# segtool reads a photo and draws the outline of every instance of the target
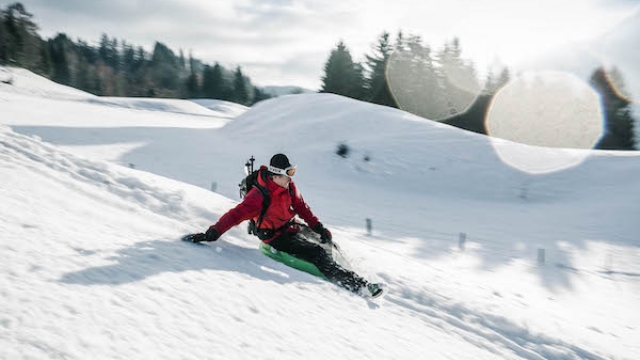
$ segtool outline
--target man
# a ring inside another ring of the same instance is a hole
[[[269,166],[261,166],[257,179],[258,186],[252,188],[241,203],[226,213],[204,233],[192,237],[192,242],[215,241],[228,230],[245,220],[254,219],[257,236],[265,243],[278,250],[314,264],[327,279],[355,293],[362,293],[375,297],[380,296],[384,289],[378,284],[368,283],[365,279],[337,264],[329,253],[313,239],[318,240],[322,243],[331,243],[332,235],[315,216],[300,194],[292,179],[296,171],[296,167],[291,165],[286,155],[278,153],[271,158]],[[261,216],[263,204],[263,194],[259,188],[268,191],[270,202],[266,212]],[[296,222],[294,218],[298,214],[308,225]]]

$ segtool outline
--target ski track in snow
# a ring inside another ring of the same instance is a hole
[[[193,212],[187,212],[184,207],[185,201],[183,192],[166,191],[160,187],[143,182],[138,177],[126,175],[123,168],[82,159],[61,151],[50,145],[13,132],[5,133],[9,140],[0,140],[8,156],[18,154],[33,161],[24,163],[34,171],[48,176],[50,173],[39,168],[33,164],[44,166],[59,173],[61,177],[60,182],[66,186],[73,186],[72,190],[89,194],[82,188],[72,185],[62,177],[67,176],[91,186],[102,187],[125,200],[124,204],[137,208],[142,207],[164,216],[169,213],[177,220],[186,222],[192,218]],[[212,217],[211,212],[201,208],[196,208],[195,214],[199,217]],[[108,203],[112,200],[104,198],[103,202]],[[95,196],[92,191],[90,196]]]
[[[486,314],[471,310],[460,304],[450,305],[445,305],[433,295],[426,295],[432,293],[426,288],[415,290],[420,287],[416,284],[407,285],[383,275],[385,281],[396,284],[385,298],[385,300],[419,315],[426,322],[444,331],[456,333],[470,343],[493,352],[502,357],[506,356],[505,350],[509,350],[522,359],[535,360],[553,359],[560,360],[586,359],[591,360],[604,360],[605,358],[579,347],[539,334],[533,334],[527,329],[519,326],[504,318]],[[493,346],[500,344],[503,348]]]

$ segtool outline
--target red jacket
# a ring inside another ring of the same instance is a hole
[[[318,218],[314,215],[309,207],[305,202],[291,178],[288,189],[283,188],[276,184],[267,176],[265,182],[260,175],[258,179],[259,184],[267,188],[270,195],[270,205],[265,213],[260,226],[261,229],[271,229],[275,230],[280,228],[288,222],[297,214],[312,228],[319,222]],[[262,209],[263,199],[262,193],[258,189],[254,187],[249,192],[242,202],[234,208],[225,213],[213,227],[217,230],[220,235],[221,235],[244,220],[253,219],[257,222]],[[266,171],[267,167],[263,165],[259,171]],[[268,243],[271,239],[263,240]]]

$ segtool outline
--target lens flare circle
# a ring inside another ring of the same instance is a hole
[[[593,88],[576,76],[565,72],[549,71],[525,73],[505,86],[495,97],[488,112],[485,125],[488,133],[492,138],[498,138],[536,147],[563,149],[559,151],[551,149],[533,151],[531,156],[526,156],[527,152],[515,146],[505,146],[501,141],[494,141],[494,148],[503,161],[514,167],[527,171],[536,172],[554,171],[576,165],[588,155],[589,151],[574,151],[570,149],[592,149],[603,134],[604,121],[600,98]]]
[[[472,64],[459,59],[437,63],[431,59],[428,50],[424,49],[420,52],[412,51],[408,49],[397,49],[390,55],[385,72],[390,91],[400,109],[434,121],[441,121],[466,111],[480,94],[481,88]]]

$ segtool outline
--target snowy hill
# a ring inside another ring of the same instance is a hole
[[[639,358],[640,247],[637,220],[640,203],[640,154],[633,153],[534,148],[469,133],[394,110],[327,94],[291,95],[262,102],[234,119],[210,109],[192,108],[189,101],[161,100],[133,106],[135,100],[101,98],[74,92],[45,81],[31,86],[0,84],[0,232],[0,294],[0,359],[42,358],[99,359],[160,358],[261,358],[614,359]],[[382,303],[372,304],[335,286],[272,261],[256,251],[258,243],[240,225],[211,245],[196,246],[176,241],[182,233],[203,230],[237,202],[237,186],[245,159],[253,154],[262,163],[279,150],[288,153],[299,168],[295,180],[314,211],[331,230],[360,273],[387,283],[390,291]],[[517,154],[526,163],[506,163],[496,149]],[[334,154],[342,140],[352,149],[346,160]],[[374,234],[369,237],[364,230],[364,218],[373,218]],[[545,249],[545,264],[537,264],[538,249]],[[463,249],[458,245],[461,232],[467,237]],[[559,159],[573,165],[558,170]],[[16,84],[24,83],[20,73],[14,73]],[[209,191],[214,181],[218,192]]]
[[[95,96],[79,90],[66,86],[58,84],[22,68],[6,67],[0,66],[0,85],[6,89],[10,86],[11,92],[17,94],[39,96],[45,98],[66,99],[89,98],[96,98]]]
[[[217,112],[220,114],[225,114],[231,118],[237,117],[247,111],[247,107],[242,105],[221,100],[207,99],[193,99],[190,100],[204,107]]]

